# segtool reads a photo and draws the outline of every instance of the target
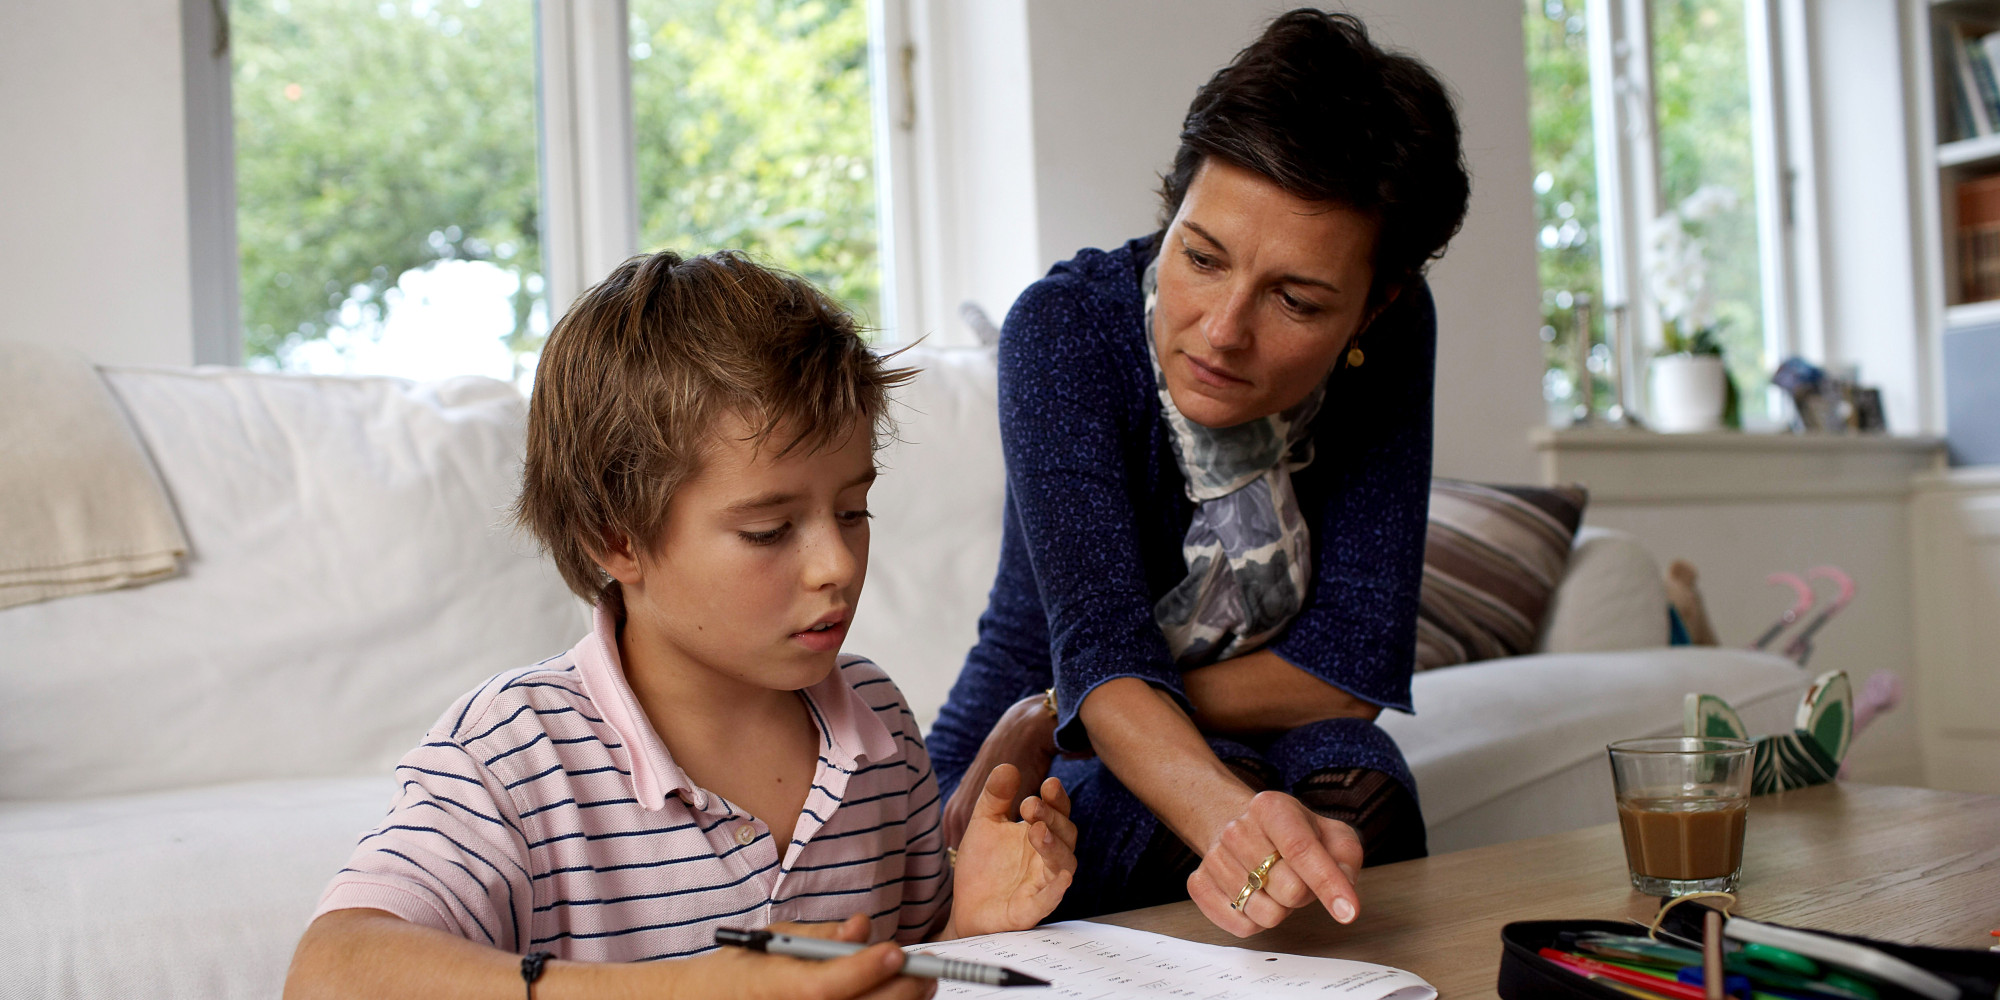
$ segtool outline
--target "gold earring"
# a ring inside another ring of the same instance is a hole
[[[1365,358],[1363,351],[1357,346],[1349,348],[1346,357],[1348,367],[1353,368],[1357,368],[1363,365]]]

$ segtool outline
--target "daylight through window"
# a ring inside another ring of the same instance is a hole
[[[325,373],[390,374],[422,379],[476,373],[527,385],[552,319],[545,296],[540,124],[537,107],[537,6],[525,0],[400,0],[360,5],[344,0],[232,0],[230,6],[244,357],[254,368]],[[871,324],[881,317],[866,0],[631,0],[628,46],[614,70],[631,76],[632,114],[623,134],[595,138],[636,161],[639,249],[742,249],[820,284]]]

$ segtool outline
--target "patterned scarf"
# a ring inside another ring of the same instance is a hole
[[[1279,414],[1218,430],[1195,424],[1182,415],[1171,399],[1153,335],[1158,259],[1141,278],[1145,304],[1145,332],[1163,417],[1172,434],[1188,497],[1197,505],[1182,546],[1189,575],[1155,605],[1155,616],[1181,669],[1189,669],[1257,651],[1302,609],[1311,573],[1309,533],[1292,485],[1292,473],[1309,465],[1315,457],[1310,427],[1325,394],[1324,382],[1299,403]]]

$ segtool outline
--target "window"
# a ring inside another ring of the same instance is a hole
[[[1603,302],[1598,246],[1602,235],[1596,204],[1596,162],[1592,129],[1589,60],[1585,19],[1579,2],[1573,10],[1561,0],[1530,0],[1524,26],[1531,95],[1531,142],[1537,222],[1538,271],[1543,292],[1544,398],[1549,403],[1551,424],[1569,423],[1582,392],[1579,365],[1587,365],[1595,377],[1609,373],[1610,349],[1593,331],[1591,308]],[[1593,380],[1592,405],[1601,410],[1614,402],[1608,381]],[[1579,335],[1579,322],[1589,326]]]
[[[631,0],[392,0],[360,6],[345,0],[232,0],[230,7],[238,257],[244,358],[255,367],[329,373],[382,373],[424,378],[476,373],[527,384],[552,320],[574,295],[631,252],[669,247],[691,253],[738,247],[817,282],[871,323],[882,312],[866,0]]]
[[[1767,390],[1770,371],[1805,340],[1791,314],[1793,271],[1787,185],[1775,40],[1774,0],[1527,0],[1525,19],[1546,362],[1544,391],[1553,423],[1567,423],[1577,408],[1582,364],[1589,368],[1599,413],[1614,403],[1640,407],[1644,362],[1657,348],[1683,346],[1695,336],[1711,338],[1724,353],[1746,426],[1768,426],[1782,417]],[[1625,400],[1613,399],[1607,380],[1622,365],[1629,374]],[[1611,347],[1618,324],[1625,324],[1628,357],[1616,358]]]
[[[875,169],[866,6],[855,0],[796,2],[781,0],[632,0],[631,47],[640,239],[642,248],[743,248],[807,278],[856,311],[864,324],[880,322],[880,277],[876,254]]]

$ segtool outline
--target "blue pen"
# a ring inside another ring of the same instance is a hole
[[[1753,990],[1751,979],[1745,975],[1734,973],[1724,973],[1724,991],[1729,996],[1749,996]],[[1687,984],[1699,986],[1705,985],[1704,969],[1699,965],[1682,967],[1677,974],[1678,981]]]

